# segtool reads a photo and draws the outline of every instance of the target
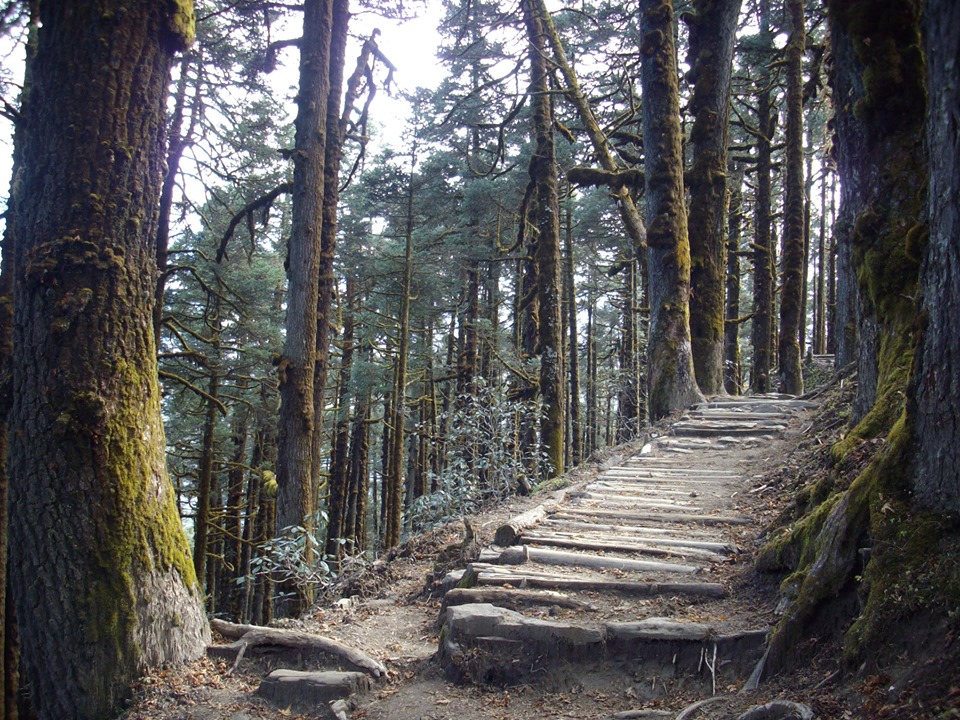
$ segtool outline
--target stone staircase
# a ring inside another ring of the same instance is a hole
[[[746,617],[731,617],[722,570],[738,553],[738,541],[755,520],[739,511],[738,498],[748,491],[741,461],[751,450],[760,451],[785,432],[791,419],[814,404],[784,396],[772,395],[740,399],[720,398],[700,404],[673,423],[668,434],[653,439],[636,455],[613,463],[582,489],[555,492],[546,503],[511,520],[496,531],[495,545],[482,550],[475,561],[446,577],[439,656],[443,668],[451,680],[501,684],[534,682],[539,678],[569,672],[573,664],[614,666],[633,675],[648,673],[712,694],[718,685],[741,684],[762,656],[769,628]]]

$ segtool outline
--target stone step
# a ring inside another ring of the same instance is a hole
[[[702,422],[676,422],[671,427],[671,432],[677,436],[703,437],[724,436],[750,436],[779,435],[788,428],[785,424],[767,423],[714,423]]]
[[[273,671],[262,680],[256,693],[281,708],[290,708],[314,713],[319,705],[326,704],[355,695],[367,694],[372,688],[372,680],[367,674],[359,672],[313,671],[301,671],[286,669],[278,669]]]
[[[447,608],[444,614],[439,651],[440,663],[452,680],[510,685],[535,681],[539,672],[571,662],[626,661],[636,672],[639,666],[669,668],[675,674],[704,674],[715,684],[721,677],[725,684],[739,679],[749,672],[762,653],[768,629],[737,629],[720,623],[708,624],[678,622],[665,618],[648,618],[634,622],[585,623],[581,624],[538,619],[489,604],[466,604]]]

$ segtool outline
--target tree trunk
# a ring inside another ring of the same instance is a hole
[[[540,359],[539,390],[544,407],[541,419],[541,441],[553,477],[564,473],[564,440],[565,420],[563,344],[561,314],[560,247],[559,207],[556,164],[553,131],[554,120],[546,55],[548,42],[543,25],[543,18],[531,1],[525,0],[522,4],[526,28],[531,72],[530,92],[535,146],[529,169],[530,182],[535,188],[535,213],[532,217],[536,225],[536,242],[538,333],[537,353]]]
[[[761,87],[757,100],[758,107],[757,122],[760,135],[757,139],[757,178],[755,208],[754,275],[754,306],[751,327],[751,342],[753,354],[750,389],[756,393],[766,393],[772,389],[770,377],[772,363],[770,349],[773,336],[772,324],[773,318],[775,266],[773,262],[773,242],[771,228],[771,171],[772,137],[776,126],[775,114],[772,110],[769,71],[769,59],[766,59],[759,83]],[[760,33],[769,38],[769,0],[759,0]],[[772,39],[766,51],[773,52]]]
[[[743,216],[742,201],[741,176],[737,172],[729,186],[728,235],[726,289],[725,359],[724,384],[726,392],[732,395],[739,395],[742,391],[742,366],[739,339],[740,325],[739,321],[740,307],[740,239]]]
[[[154,247],[164,142],[163,112],[173,53],[192,40],[192,22],[182,4],[168,6],[150,2],[90,3],[43,3],[30,99],[25,108],[22,185],[15,217],[16,250],[14,400],[10,416],[11,546],[14,590],[26,670],[40,719],[98,718],[119,713],[134,678],[149,666],[184,661],[202,655],[208,636],[195,575],[166,472],[152,317],[156,270]]]
[[[329,74],[326,109],[324,153],[322,222],[318,271],[316,326],[316,351],[313,368],[313,402],[314,424],[312,444],[312,487],[319,487],[323,453],[323,424],[329,356],[331,310],[336,292],[336,282],[334,274],[334,261],[336,250],[340,171],[346,127],[352,107],[352,95],[348,89],[344,110],[341,115],[341,96],[343,92],[344,71],[349,19],[349,0],[333,0],[331,35],[329,53]],[[365,68],[370,51],[369,44],[365,42],[360,59]]]
[[[246,408],[241,408],[235,412],[231,425],[232,458],[227,473],[227,502],[224,511],[224,558],[225,582],[220,585],[221,595],[220,607],[232,617],[240,619],[242,614],[242,586],[236,582],[246,574],[242,569],[245,544],[243,536],[243,517],[245,510],[245,472],[247,453],[249,416]]]
[[[565,271],[568,300],[567,306],[568,358],[570,433],[570,457],[572,466],[579,465],[583,458],[581,413],[580,404],[580,383],[579,338],[577,317],[578,313],[576,291],[575,261],[573,243],[573,227],[572,214],[568,206],[565,221],[566,228],[565,239]]]
[[[404,240],[404,261],[402,271],[400,306],[397,327],[397,353],[395,369],[392,408],[389,418],[390,425],[389,472],[384,478],[387,504],[385,508],[384,547],[389,549],[399,544],[402,530],[404,487],[403,475],[406,414],[406,392],[410,331],[410,303],[412,294],[415,190],[415,177],[417,157],[417,139],[411,148],[406,203],[406,224]]]
[[[316,500],[314,487],[313,448],[315,426],[320,420],[315,416],[314,398],[317,333],[318,282],[323,221],[327,104],[330,88],[329,78],[333,0],[304,0],[303,35],[300,42],[300,78],[295,125],[294,180],[292,221],[287,260],[288,287],[285,343],[279,366],[280,405],[277,468],[278,497],[277,502],[279,529],[301,525],[309,532],[312,528]],[[298,589],[294,600],[279,609],[283,614],[295,615],[310,603],[309,589]],[[304,563],[311,564],[314,550],[307,541],[304,547]]]
[[[636,436],[640,428],[639,407],[639,394],[637,324],[636,304],[637,290],[637,264],[632,249],[628,249],[623,272],[625,276],[621,286],[620,299],[621,322],[620,327],[620,345],[618,355],[619,369],[617,385],[617,404],[616,443],[623,443]]]
[[[817,270],[815,279],[814,310],[813,353],[821,355],[827,353],[826,290],[827,239],[827,206],[826,199],[827,173],[825,172],[821,175],[820,194],[820,217],[817,252]]]
[[[787,98],[786,147],[785,229],[783,241],[783,287],[781,295],[779,340],[778,347],[780,392],[795,395],[802,395],[803,389],[799,336],[804,319],[801,311],[806,263],[805,252],[805,230],[803,152],[802,60],[805,47],[804,13],[803,0],[788,0],[787,7],[790,24],[790,31],[786,51]]]
[[[349,490],[349,455],[350,413],[351,399],[354,391],[351,381],[354,350],[354,309],[356,280],[349,276],[343,310],[343,327],[341,339],[341,360],[339,374],[339,386],[331,452],[329,483],[329,493],[327,507],[328,521],[325,554],[333,560],[342,557],[342,540],[345,536],[348,494]]]
[[[733,52],[741,0],[694,0],[694,13],[683,16],[689,27],[690,65],[695,84],[689,111],[695,116],[690,136],[694,161],[686,177],[689,183],[689,229],[691,260],[690,328],[695,375],[700,389],[704,394],[717,394],[723,392],[724,332],[724,267],[727,146]]]
[[[960,450],[956,441],[960,434],[960,241],[960,213],[956,200],[960,191],[960,140],[957,133],[956,109],[960,104],[960,91],[956,79],[957,62],[960,57],[960,5],[950,0],[926,0],[926,39],[929,100],[927,122],[928,146],[933,149],[930,158],[930,234],[922,270],[921,294],[925,328],[914,375],[915,400],[910,406],[916,451],[913,472],[913,489],[920,504],[940,512],[960,513]]]
[[[690,254],[684,198],[677,73],[674,41],[672,4],[666,0],[640,0],[643,109],[643,130],[645,153],[645,179],[650,306],[649,357],[649,405],[651,420],[657,420],[702,399],[694,376],[689,325]]]
[[[220,379],[218,371],[214,369],[209,379],[207,404],[198,470],[197,485],[197,507],[194,522],[194,538],[193,563],[197,578],[205,585],[210,520],[211,516],[211,493],[215,450],[214,439],[217,417],[217,407]],[[205,589],[209,598],[209,587]]]
[[[12,374],[14,322],[14,259],[16,252],[15,221],[21,186],[17,179],[22,171],[23,157],[24,127],[22,122],[16,122],[13,129],[13,154],[11,160],[11,181],[0,254],[0,607],[3,611],[0,623],[0,720],[17,720],[20,671],[19,653],[13,597],[8,582],[10,571],[8,564],[8,528],[9,482],[7,468],[9,444],[8,427],[8,416],[13,400],[13,381]],[[29,3],[29,27],[26,48],[23,87],[20,98],[20,114],[25,113],[32,80],[32,65],[36,50],[39,15],[37,0]]]

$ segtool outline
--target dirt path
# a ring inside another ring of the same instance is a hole
[[[387,562],[379,562],[352,588],[357,594],[298,623],[296,629],[332,638],[382,663],[389,673],[367,692],[353,695],[347,717],[370,720],[451,720],[556,718],[673,717],[694,701],[738,691],[762,654],[768,628],[775,620],[771,596],[761,596],[743,580],[744,555],[768,512],[756,479],[780,458],[792,434],[806,421],[810,404],[773,396],[707,403],[687,413],[660,436],[634,446],[591,471],[582,469],[569,487],[532,499],[518,500],[471,520],[477,538],[464,544],[462,525],[455,524],[410,543]],[[253,649],[230,680],[222,680],[229,663],[209,664],[210,687],[189,699],[182,714],[130,714],[130,718],[164,717],[245,718],[286,716],[335,717],[324,705],[296,706],[297,690],[284,713],[249,695],[259,676],[290,661],[255,657]],[[738,717],[720,713],[719,705],[707,717]]]

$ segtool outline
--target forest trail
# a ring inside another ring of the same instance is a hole
[[[230,682],[196,701],[199,713],[174,716],[237,719],[302,716],[389,720],[530,720],[534,718],[739,718],[742,709],[765,701],[765,695],[736,696],[764,651],[767,632],[776,619],[774,594],[751,583],[748,552],[773,510],[761,475],[780,466],[799,434],[810,430],[812,402],[773,395],[714,399],[693,408],[642,443],[630,444],[599,466],[574,472],[568,487],[510,503],[469,520],[477,536],[464,538],[460,522],[413,540],[376,563],[345,592],[346,597],[287,627],[289,638],[262,637],[246,646]],[[222,659],[213,671],[224,677],[244,640],[211,647],[210,657]],[[680,713],[691,704],[720,696],[708,714]],[[219,622],[214,629],[239,638],[245,631]],[[171,717],[175,715],[131,714],[130,718]],[[350,698],[330,709],[328,702],[342,696]]]

